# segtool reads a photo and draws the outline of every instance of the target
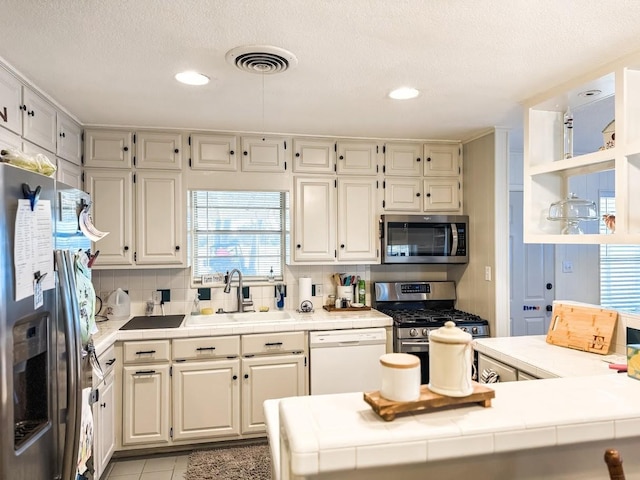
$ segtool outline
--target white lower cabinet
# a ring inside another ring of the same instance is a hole
[[[93,462],[95,471],[94,478],[99,479],[109,462],[115,450],[116,444],[116,415],[115,370],[114,366],[116,359],[113,346],[99,356],[98,361],[104,375],[102,380],[93,374],[93,387],[97,392],[97,401],[91,406],[94,419],[94,425]]]
[[[533,380],[538,379],[538,377],[523,371],[513,366],[494,359],[479,352],[478,357],[478,372],[480,377],[484,369],[489,369],[495,371],[499,376],[499,382],[505,382],[514,381]]]
[[[251,358],[242,358],[242,434],[263,433],[266,428],[263,407],[264,400],[303,395],[305,391],[304,384],[305,377],[304,370],[304,356],[301,351],[300,354],[272,356],[258,356]]]

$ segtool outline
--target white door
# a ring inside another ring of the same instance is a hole
[[[246,136],[241,138],[242,146],[242,158],[241,163],[243,171],[260,172],[281,172],[286,170],[286,146],[291,144],[291,140],[280,137],[250,137]]]
[[[295,261],[335,261],[335,244],[336,190],[334,177],[317,177],[296,177],[295,182],[295,212],[294,243],[295,247],[294,256]]]
[[[555,295],[554,260],[554,246],[550,244],[523,244],[523,191],[511,191],[510,196],[510,282],[510,332],[511,336],[528,335],[543,335],[547,333],[552,312],[547,311],[547,306],[551,306]]]
[[[352,141],[341,141],[337,143],[337,174],[374,175],[377,173],[377,159],[378,147],[375,142],[363,141]]]
[[[460,193],[461,187],[459,179],[457,177],[453,178],[424,179],[424,202],[423,207],[426,212],[455,211],[459,211],[461,207]]]
[[[57,132],[56,117],[57,113],[54,107],[41,97],[25,87],[23,87],[23,98],[26,108],[23,112],[23,137],[50,152],[56,152]]]
[[[208,170],[237,171],[237,148],[238,140],[236,136],[230,135],[195,134],[190,137],[191,142],[191,168],[194,170]]]
[[[136,140],[136,154],[137,158],[136,167],[143,169],[153,169],[182,170],[182,135],[178,133],[152,132],[138,132]]]
[[[131,132],[118,130],[85,130],[84,155],[84,167],[130,168],[132,165],[132,154],[133,136]]]
[[[378,244],[378,232],[375,208],[376,188],[376,180],[364,178],[343,178],[338,179],[338,254],[338,261],[373,261],[377,260]]]

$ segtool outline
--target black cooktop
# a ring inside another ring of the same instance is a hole
[[[442,326],[447,321],[451,320],[460,325],[485,325],[489,323],[480,317],[470,313],[454,309],[402,309],[398,308],[392,309],[388,309],[380,308],[380,311],[390,316],[394,319],[394,324],[398,326]]]
[[[179,328],[183,321],[185,316],[183,313],[178,315],[154,316],[135,316],[119,329],[121,330],[153,329],[174,328]]]

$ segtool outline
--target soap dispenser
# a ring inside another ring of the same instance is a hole
[[[200,313],[199,296],[201,295],[198,293],[196,293],[193,301],[193,305],[191,311],[191,315],[199,315]]]

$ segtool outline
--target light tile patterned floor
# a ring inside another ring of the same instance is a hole
[[[176,455],[160,456],[155,455],[147,458],[123,459],[112,460],[101,480],[183,480],[187,467],[188,453]]]

